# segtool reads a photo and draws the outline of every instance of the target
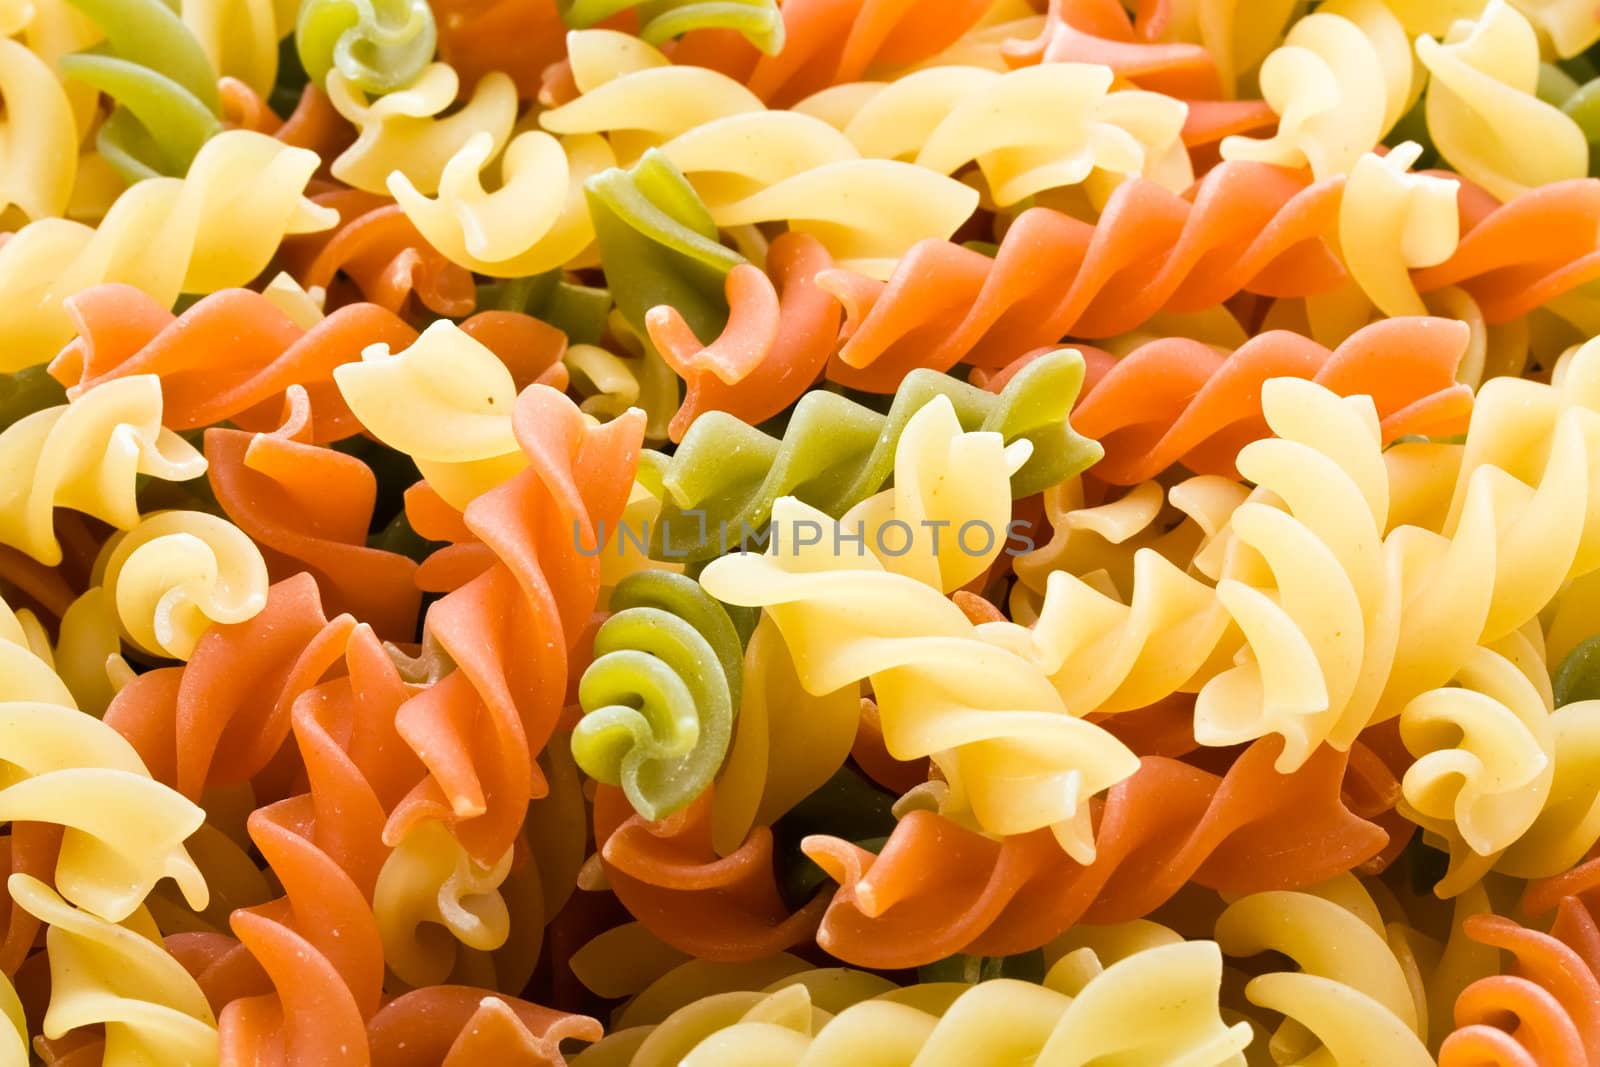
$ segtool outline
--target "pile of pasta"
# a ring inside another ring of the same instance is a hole
[[[486,1066],[1600,1067],[1600,177],[1600,7],[1587,0],[0,0],[0,1067]]]

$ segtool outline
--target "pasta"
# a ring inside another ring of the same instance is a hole
[[[705,594],[693,580],[662,572],[642,571],[623,579],[611,592],[612,615],[594,634],[595,658],[579,682],[579,699],[585,714],[573,732],[574,755],[580,767],[598,781],[622,787],[636,811],[654,821],[681,809],[705,788],[726,754],[740,697],[742,647],[723,607]]]
[[[262,270],[283,235],[323,229],[334,221],[300,194],[318,163],[316,155],[246,130],[225,131],[202,145],[183,180],[160,178],[136,183],[118,198],[96,229],[64,220],[42,219],[22,229],[0,247],[0,291],[18,312],[0,335],[6,351],[0,370],[17,370],[49,360],[74,335],[64,300],[83,289],[102,282],[127,282],[167,305],[181,292],[207,293],[245,283]],[[249,204],[248,222],[229,224],[241,204]]]
[[[396,90],[409,84],[433,58],[437,40],[433,12],[423,0],[398,3],[324,2],[301,4],[294,39],[302,63],[311,80],[321,83],[333,68],[363,91],[376,94]]]
[[[78,3],[106,35],[108,49],[65,56],[58,62],[62,72],[110,95],[118,104],[97,131],[96,144],[102,158],[126,180],[132,182],[161,174],[182,175],[188,171],[202,145],[221,130],[217,77],[205,52],[174,11],[164,5],[125,0],[102,2]]]
[[[664,508],[652,553],[678,559],[703,559],[727,549],[746,530],[757,532],[766,525],[775,502],[787,492],[831,515],[840,515],[882,487],[892,470],[895,446],[907,422],[926,404],[941,395],[950,399],[963,426],[999,432],[1007,443],[1022,438],[1033,444],[1032,454],[1013,477],[1012,496],[1025,496],[1093,463],[1099,449],[1074,431],[1066,417],[1081,378],[1081,361],[1067,352],[1040,359],[1010,380],[998,396],[927,371],[907,376],[886,416],[826,392],[811,392],[798,404],[782,439],[777,441],[757,429],[712,411],[698,420],[668,461],[662,483],[678,512],[699,509],[695,517],[675,517],[674,508]],[[740,456],[740,470],[723,461],[731,454]]]
[[[358,1067],[1037,1064],[1041,1067],[1589,1067],[1600,1062],[1600,133],[1600,8],[1567,0],[0,0],[0,1065]]]

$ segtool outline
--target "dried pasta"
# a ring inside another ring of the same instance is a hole
[[[1037,1064],[1041,1067],[1597,1067],[1600,1057],[1600,13],[1584,0],[0,0],[0,1065],[276,1067]]]

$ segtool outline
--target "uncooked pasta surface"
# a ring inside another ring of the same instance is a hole
[[[1600,1067],[1600,5],[1575,0],[0,0],[0,1067]]]

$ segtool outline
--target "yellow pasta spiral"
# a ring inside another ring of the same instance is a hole
[[[141,474],[169,480],[187,480],[204,472],[206,460],[185,441],[161,425],[162,397],[159,379],[152,375],[138,375],[103,383],[72,402],[26,416],[0,434],[0,471],[5,475],[0,493],[0,543],[15,547],[47,565],[57,565],[63,557],[53,529],[53,512],[58,506],[78,510],[125,530],[138,524],[136,481]]]
[[[1104,729],[1072,716],[1037,664],[993,642],[935,588],[885,570],[873,554],[837,554],[821,544],[837,529],[824,514],[786,497],[773,508],[773,550],[765,556],[742,554],[715,559],[701,575],[705,588],[723,602],[764,607],[783,633],[806,691],[824,695],[860,679],[872,680],[889,752],[900,760],[933,756],[948,784],[950,813],[970,812],[975,823],[995,834],[1018,834],[1049,825],[1064,849],[1086,863],[1094,854],[1088,799],[1134,772],[1139,761]]]
[[[198,511],[167,511],[148,514],[133,529],[109,539],[96,566],[102,585],[112,593],[118,617],[132,642],[148,652],[187,660],[204,630],[213,623],[244,623],[266,605],[268,581],[267,567],[254,541],[228,521]]]
[[[204,822],[203,810],[151,776],[131,744],[99,719],[76,710],[68,690],[43,659],[15,642],[15,631],[0,641],[0,688],[0,820],[45,822],[64,826],[65,832],[55,874],[56,888],[71,901],[104,919],[117,923],[132,915],[160,878],[173,877],[193,908],[204,908],[208,897],[205,881],[182,842]]]
[[[51,217],[28,224],[0,246],[0,300],[9,311],[0,325],[0,372],[11,372],[48,361],[73,336],[73,325],[63,305],[65,298],[99,282],[123,282],[137,286],[160,303],[170,305],[180,293],[206,293],[247,283],[266,267],[283,236],[325,229],[337,220],[336,212],[312,204],[301,193],[320,161],[315,152],[288,146],[262,134],[233,129],[211,139],[200,149],[184,178],[157,178],[136,183],[119,196],[97,228]]]
[[[25,874],[13,874],[7,886],[13,901],[49,925],[46,942],[51,975],[51,998],[42,1026],[45,1036],[55,1039],[82,1027],[103,1025],[105,1034],[104,1064],[131,1067],[140,1064],[185,1064],[202,1067],[220,1062],[215,1018],[196,981],[164,948],[152,918],[141,908],[121,925],[71,906],[44,883]]]

